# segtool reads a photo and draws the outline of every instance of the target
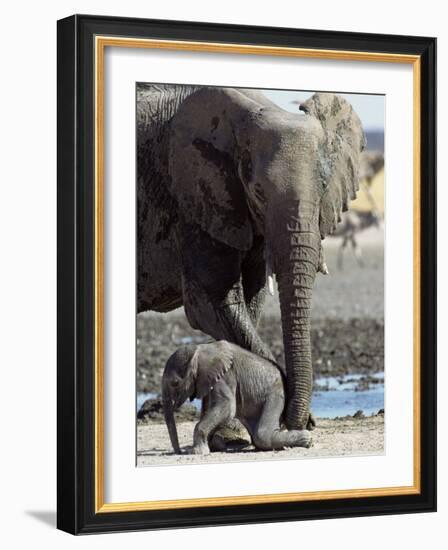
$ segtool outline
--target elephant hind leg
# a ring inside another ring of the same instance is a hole
[[[253,435],[253,440],[256,447],[262,450],[266,450],[281,449],[285,447],[310,447],[312,442],[310,432],[306,430],[298,430],[280,431],[279,419],[284,407],[284,397],[274,393],[269,396],[265,404],[261,415]]]
[[[310,432],[307,430],[289,430],[291,431],[276,432],[273,436],[273,448],[294,447],[301,447],[308,448],[311,446],[312,440]]]

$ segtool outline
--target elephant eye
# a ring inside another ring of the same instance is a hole
[[[173,379],[172,382],[172,386],[174,387],[178,387],[180,382],[180,380],[178,379]]]

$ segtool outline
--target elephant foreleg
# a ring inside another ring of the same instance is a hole
[[[227,398],[222,396],[219,400],[209,404],[208,408],[202,415],[200,420],[195,427],[194,432],[192,454],[210,454],[209,440],[215,430],[221,425],[231,420],[234,413],[234,405],[232,408],[232,398]]]
[[[246,349],[264,358],[274,361],[274,358],[268,346],[262,341],[253,324],[244,299],[236,302],[224,304],[216,310],[219,321],[220,329],[222,330],[216,338],[229,340]]]
[[[241,252],[215,240],[197,227],[185,226],[182,235],[181,245],[182,255],[182,283],[185,312],[192,327],[201,330],[218,340],[225,339],[272,361],[273,355],[258,334],[249,311],[243,286],[242,266],[243,260]]]

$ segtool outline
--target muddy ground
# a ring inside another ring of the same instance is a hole
[[[344,268],[340,271],[336,265],[340,239],[329,239],[325,241],[326,259],[330,272],[327,276],[317,275],[313,297],[312,340],[314,377],[337,376],[354,373],[371,374],[384,371],[383,264],[382,232],[372,228],[360,236],[365,266],[361,268],[357,264],[351,250],[346,250],[344,257]],[[146,313],[137,316],[137,391],[159,393],[161,375],[167,359],[179,346],[190,341],[201,343],[209,339],[202,332],[191,329],[182,308],[166,314]],[[259,328],[260,335],[270,346],[277,360],[283,363],[283,345],[278,298],[268,296]]]

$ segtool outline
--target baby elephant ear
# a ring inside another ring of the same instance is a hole
[[[320,182],[323,187],[323,191],[321,203],[319,225],[322,238],[334,231],[341,219],[341,214],[348,209],[351,200],[356,199],[356,193],[359,188],[359,177],[360,155],[365,146],[365,136],[360,119],[348,101],[338,95],[329,93],[317,93],[300,105],[300,109],[319,122],[322,130],[322,146],[319,163]]]
[[[214,386],[216,382],[226,374],[232,366],[233,357],[231,349],[227,342],[221,341],[216,343],[202,344],[198,346],[191,361],[193,369],[196,373],[196,397],[201,398],[208,394]]]

